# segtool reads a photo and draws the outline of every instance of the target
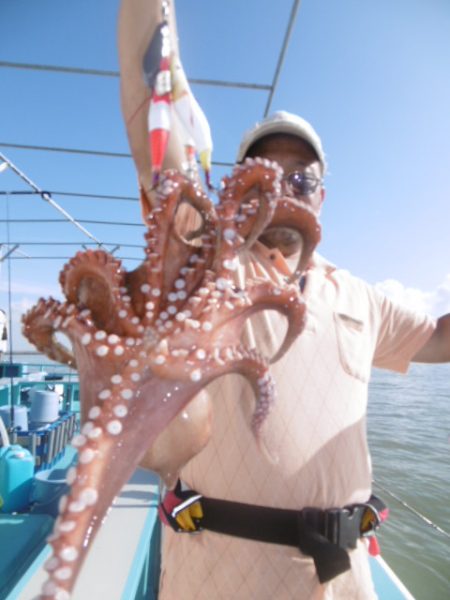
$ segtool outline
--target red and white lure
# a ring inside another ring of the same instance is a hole
[[[162,5],[163,20],[156,30],[143,58],[143,67],[145,83],[152,89],[148,119],[149,141],[152,162],[153,186],[157,185],[167,149],[171,128],[175,117],[181,135],[186,157],[185,170],[188,175],[194,177],[197,171],[195,157],[197,153],[204,172],[207,186],[211,188],[210,178],[212,145],[211,131],[207,119],[192,92],[180,61],[173,51],[168,21],[169,13],[169,3],[163,0]]]

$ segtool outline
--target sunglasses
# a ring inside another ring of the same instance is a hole
[[[313,194],[316,190],[318,186],[322,183],[322,179],[318,178],[313,175],[298,171],[293,171],[283,178],[283,181],[286,181],[290,188],[294,196],[305,196]]]

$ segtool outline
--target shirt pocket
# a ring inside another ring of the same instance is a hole
[[[341,365],[345,372],[363,382],[367,383],[370,379],[371,367],[371,359],[370,344],[368,339],[367,326],[361,318],[342,312],[335,312],[334,316],[339,354]]]

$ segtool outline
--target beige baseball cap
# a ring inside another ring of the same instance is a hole
[[[258,140],[268,135],[278,133],[286,133],[296,136],[309,143],[316,152],[323,167],[323,173],[325,173],[327,168],[326,160],[320,137],[309,122],[302,118],[294,114],[284,111],[279,111],[259,122],[251,129],[245,132],[240,145],[236,161],[240,162],[244,159],[249,148]]]

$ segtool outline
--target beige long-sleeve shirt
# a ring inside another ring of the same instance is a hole
[[[182,476],[188,485],[206,496],[281,508],[301,508],[307,506],[329,508],[367,500],[371,493],[371,464],[366,435],[366,414],[369,379],[372,365],[403,372],[416,352],[430,338],[435,326],[434,321],[394,304],[359,279],[317,258],[308,273],[304,292],[308,310],[307,327],[283,358],[270,368],[277,385],[277,399],[265,425],[264,439],[268,455],[258,449],[249,427],[254,401],[252,390],[243,378],[230,374],[208,388],[214,403],[213,434],[208,446],[185,467]],[[324,585],[319,584],[312,560],[292,547],[257,542],[204,531],[199,534],[177,534],[165,527],[160,600],[250,600],[268,600],[371,599],[376,597],[371,580],[365,545],[361,541],[351,555],[352,569]],[[280,316],[272,312],[253,317],[247,336],[265,353],[272,354],[280,345],[285,327]],[[258,254],[245,264],[246,273],[275,278],[280,277],[263,248],[259,248]]]

